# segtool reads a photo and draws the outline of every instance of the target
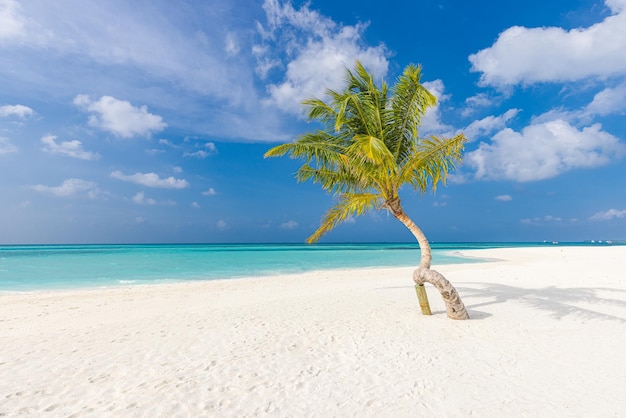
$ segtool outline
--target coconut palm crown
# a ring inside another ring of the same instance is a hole
[[[440,183],[444,185],[449,173],[462,158],[462,153],[466,140],[463,134],[448,138],[434,136],[419,138],[418,128],[427,109],[435,105],[438,99],[420,83],[421,66],[408,65],[391,90],[383,80],[379,88],[375,83],[373,76],[357,61],[354,71],[346,70],[346,88],[342,91],[327,90],[328,102],[315,98],[302,102],[308,109],[308,119],[321,122],[322,129],[302,134],[293,142],[280,145],[268,150],[264,157],[288,156],[305,160],[295,175],[300,182],[311,180],[336,197],[338,201],[324,216],[318,229],[307,239],[308,243],[316,242],[325,234],[347,219],[374,210],[386,209],[412,232],[419,244],[421,252],[420,264],[413,277],[417,285],[423,287],[423,282],[429,282],[439,289],[446,303],[448,315],[455,319],[467,319],[468,315],[456,291],[442,275],[430,268],[432,257],[429,243],[423,232],[404,212],[399,195],[402,186],[408,184],[421,193],[435,190]],[[430,313],[430,308],[425,310],[422,303],[424,313]]]

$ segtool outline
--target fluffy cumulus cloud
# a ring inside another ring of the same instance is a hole
[[[611,114],[622,113],[626,112],[626,83],[622,83],[614,88],[610,87],[603,90],[595,95],[591,103],[584,108],[584,113],[590,115],[596,115],[603,116]]]
[[[136,107],[127,101],[117,99],[110,96],[102,96],[99,100],[95,101],[85,95],[77,95],[73,101],[75,105],[84,110],[91,113],[89,117],[89,124],[94,127],[110,132],[122,138],[129,138],[135,136],[150,136],[152,133],[162,131],[167,125],[160,116],[149,113],[146,106]]]
[[[178,179],[172,176],[165,178],[161,178],[157,173],[137,173],[130,175],[126,175],[117,170],[111,173],[111,177],[120,180],[134,183],[154,188],[158,188],[181,189],[189,187],[189,183],[184,179]]]
[[[207,196],[213,196],[217,194],[217,193],[214,188],[209,188],[209,189],[203,192],[202,191],[202,195]]]
[[[591,216],[589,219],[593,221],[609,221],[618,218],[626,218],[626,210],[608,209],[610,210],[602,211],[598,212]]]
[[[502,86],[543,82],[577,81],[591,76],[600,77],[607,77],[626,74],[626,0],[606,0],[606,4],[613,13],[601,22],[586,28],[579,28],[568,30],[556,27],[529,28],[517,26],[512,27],[501,33],[493,45],[470,56],[473,71],[480,72],[482,85]]]
[[[518,132],[508,128],[502,130],[495,135],[490,143],[483,142],[475,151],[467,153],[464,159],[466,165],[474,170],[476,179],[503,179],[523,182],[547,179],[576,168],[590,168],[604,165],[626,154],[626,146],[614,136],[602,130],[598,123],[580,130],[561,119],[548,122],[533,124]]]
[[[59,197],[70,197],[85,193],[91,198],[95,198],[98,193],[95,183],[77,178],[71,178],[63,181],[61,185],[57,186],[36,185],[31,187],[33,190],[44,193],[49,193]]]
[[[57,137],[53,135],[47,135],[41,138],[41,142],[43,145],[42,149],[46,152],[53,154],[63,155],[84,160],[94,160],[99,158],[99,154],[87,151],[84,150],[81,141],[76,140],[56,142]]]
[[[15,116],[23,119],[29,116],[34,115],[34,110],[29,107],[22,105],[19,104],[15,105],[6,105],[0,106],[0,117],[4,117]]]
[[[314,96],[321,98],[327,88],[341,88],[344,78],[344,69],[353,67],[355,60],[359,60],[378,77],[382,77],[388,72],[387,49],[382,45],[373,47],[365,45],[362,38],[366,25],[358,24],[353,26],[341,25],[311,9],[306,4],[297,10],[288,2],[282,5],[278,0],[265,0],[263,5],[267,18],[267,27],[259,25],[258,29],[264,41],[252,48],[257,60],[257,74],[264,78],[275,68],[287,68],[283,81],[268,85],[269,97],[265,103],[277,106],[284,111],[297,114],[302,111],[301,101]]]
[[[484,137],[504,128],[507,122],[517,115],[519,111],[518,109],[511,109],[501,115],[497,116],[489,116],[473,122],[464,129],[463,132],[469,141],[473,141],[481,137]]]
[[[0,137],[0,155],[18,152],[18,148],[13,144],[11,142],[8,138],[4,137]]]

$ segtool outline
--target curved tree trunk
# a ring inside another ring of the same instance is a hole
[[[434,270],[423,268],[417,268],[413,274],[413,279],[417,286],[422,286],[426,282],[430,283],[438,289],[446,305],[447,316],[452,319],[469,319],[469,315],[457,291],[447,279],[441,274]]]
[[[469,319],[469,315],[457,291],[452,285],[443,275],[436,271],[431,269],[432,254],[429,242],[422,230],[412,221],[402,208],[400,199],[397,196],[394,200],[389,200],[385,203],[385,207],[389,209],[395,218],[404,224],[413,234],[418,241],[421,253],[420,266],[413,272],[413,279],[416,284],[416,289],[422,310],[423,314],[430,315],[430,308],[426,294],[423,286],[426,281],[438,289],[446,305],[447,316],[452,319]]]

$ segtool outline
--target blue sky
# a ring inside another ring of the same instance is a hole
[[[265,150],[318,126],[305,122],[300,101],[341,85],[344,69],[358,59],[379,78],[392,82],[409,62],[423,65],[423,83],[440,99],[425,117],[420,134],[450,135],[463,131],[469,139],[462,165],[438,193],[421,196],[406,188],[402,196],[404,207],[432,241],[575,241],[593,239],[626,240],[626,0],[530,0],[522,2],[439,0],[373,2],[363,0],[292,2],[274,0],[164,1],[0,0],[0,243],[255,242],[301,242],[314,231],[333,199],[313,184],[297,184],[292,176],[299,162],[287,159],[262,159]],[[324,241],[411,241],[410,232],[383,211],[350,220],[327,236]]]

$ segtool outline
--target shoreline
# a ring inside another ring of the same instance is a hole
[[[193,250],[189,251],[189,245],[154,244],[147,251],[144,245],[35,245],[26,250],[0,246],[0,292],[47,291],[118,286],[246,278],[253,272],[255,277],[306,273],[307,271],[418,266],[420,256],[417,243],[400,243],[368,244],[334,244],[310,246],[305,244],[273,245],[192,245]],[[554,248],[553,244],[543,243],[432,243],[434,264],[465,263],[457,257],[467,250],[503,248]],[[558,247],[582,247],[584,243],[561,243]],[[485,262],[470,255],[465,262]],[[586,244],[590,247],[605,247],[605,244]],[[271,254],[269,263],[264,260],[264,254]],[[332,250],[328,254],[321,247]]]
[[[252,245],[218,246],[156,245],[146,249],[144,245],[112,246],[97,246],[95,250],[89,246],[51,247],[45,246],[22,249],[0,249],[0,290],[5,291],[56,290],[148,284],[243,278],[253,276],[272,276],[282,274],[297,274],[310,271],[372,267],[413,266],[419,259],[418,245],[410,244],[368,244],[330,245],[321,250],[318,246],[300,245]],[[434,250],[435,262],[452,263],[459,262],[446,251]]]
[[[141,279],[123,279],[114,284],[105,284],[101,285],[89,284],[82,284],[65,287],[61,285],[28,289],[0,289],[0,295],[51,292],[66,292],[88,290],[101,290],[119,288],[142,286],[156,286],[213,282],[219,281],[248,280],[277,277],[294,276],[304,275],[314,273],[367,270],[390,269],[399,269],[416,268],[419,263],[419,253],[414,265],[407,265],[398,267],[394,266],[384,266],[346,267],[311,269],[299,272],[295,272],[273,273],[263,272],[256,275],[238,275],[230,277],[221,277],[193,278],[187,279],[181,278]],[[463,259],[467,259],[467,262],[458,261],[450,264],[469,264],[496,261],[473,256],[465,256],[461,254],[464,250],[441,250],[438,256],[433,259],[436,263],[438,257]]]
[[[626,406],[620,389],[626,379],[626,280],[622,276],[626,247],[554,247],[461,250],[461,254],[487,255],[500,261],[433,266],[455,285],[473,318],[468,321],[447,320],[443,303],[433,286],[426,286],[434,316],[421,316],[411,278],[413,267],[331,270],[277,276],[8,294],[0,294],[0,415],[35,414],[133,416],[246,416],[347,416],[503,416],[617,416]]]
[[[239,277],[179,280],[174,278],[172,281],[156,281],[153,283],[122,283],[111,285],[77,287],[41,288],[29,290],[0,290],[0,297],[4,296],[36,294],[66,294],[74,292],[95,292],[113,290],[119,290],[140,288],[149,289],[153,287],[156,289],[168,287],[180,287],[199,285],[213,283],[245,282],[269,280],[275,279],[288,280],[296,280],[299,276],[318,275],[332,275],[335,273],[342,273],[375,272],[379,271],[383,274],[391,274],[396,271],[407,274],[410,280],[412,271],[416,269],[419,262],[416,262],[415,266],[410,266],[392,267],[388,266],[353,268],[340,268],[313,270],[296,273],[289,273],[245,276]],[[471,258],[467,257],[472,260],[466,263],[447,264],[442,266],[482,264],[487,263],[505,261],[505,260],[493,258],[491,259]],[[433,265],[433,270],[439,266]]]

